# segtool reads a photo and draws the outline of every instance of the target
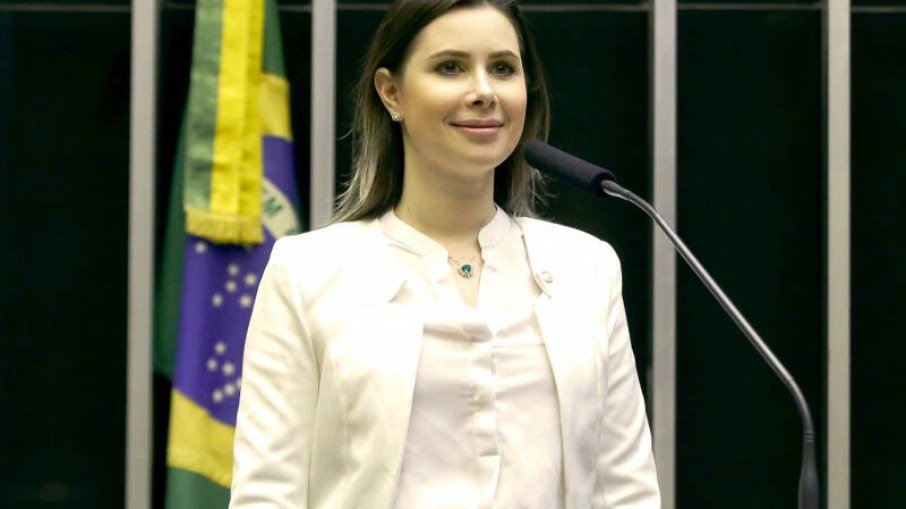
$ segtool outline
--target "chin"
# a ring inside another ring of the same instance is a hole
[[[504,147],[480,147],[476,149],[464,151],[459,157],[468,165],[490,169],[494,169],[505,161],[514,152],[515,148],[511,149]]]
[[[493,171],[506,160],[506,156],[502,158],[498,156],[493,158],[483,157],[465,157],[461,158],[463,169],[468,169],[468,173],[481,173]]]

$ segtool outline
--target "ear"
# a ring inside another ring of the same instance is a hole
[[[395,112],[400,112],[399,87],[391,72],[386,67],[382,67],[376,70],[374,77],[374,86],[385,107],[390,113]]]

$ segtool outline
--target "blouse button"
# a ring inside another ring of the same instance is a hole
[[[546,271],[542,271],[544,272],[539,273],[539,275],[542,281],[547,284],[552,284],[554,280],[553,276],[548,272]]]

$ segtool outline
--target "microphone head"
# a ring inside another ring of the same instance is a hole
[[[601,197],[605,194],[601,187],[602,182],[608,180],[616,181],[615,175],[611,172],[551,146],[538,140],[527,140],[522,146],[525,159],[533,167],[543,172],[559,176],[580,187],[591,191]]]

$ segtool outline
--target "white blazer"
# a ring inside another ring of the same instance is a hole
[[[235,439],[231,509],[261,508],[300,509],[391,509],[403,458],[422,335],[421,320],[394,304],[394,296],[408,277],[395,261],[376,220],[340,224],[278,241],[261,281],[247,336]],[[531,267],[542,293],[536,305],[536,313],[554,377],[559,402],[566,509],[657,509],[660,501],[649,428],[629,338],[621,292],[621,274],[617,256],[608,244],[577,230],[538,220],[519,218]]]

